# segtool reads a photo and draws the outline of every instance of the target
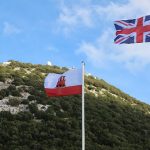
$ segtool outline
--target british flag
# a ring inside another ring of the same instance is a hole
[[[136,19],[125,20],[115,21],[114,26],[115,24],[116,32],[116,38],[114,40],[115,44],[122,44],[124,43],[128,44],[133,43],[137,43],[150,42],[150,15]]]

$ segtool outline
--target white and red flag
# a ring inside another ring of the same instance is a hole
[[[72,69],[62,74],[49,73],[48,75],[45,79],[44,86],[46,93],[49,96],[65,96],[70,95],[81,94],[82,92],[82,70],[80,69]]]

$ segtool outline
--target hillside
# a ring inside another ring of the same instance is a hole
[[[80,95],[65,97],[47,97],[44,91],[43,82],[46,75],[50,72],[61,73],[67,70],[67,68],[63,67],[43,65],[35,65],[27,63],[22,63],[14,61],[0,63],[0,150],[75,150],[81,150],[81,97]],[[85,78],[85,92],[86,136],[86,150],[150,150],[150,106],[139,101],[107,83],[103,80],[95,77],[86,75]]]

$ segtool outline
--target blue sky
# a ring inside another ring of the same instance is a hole
[[[109,83],[119,88],[130,95],[142,101],[150,104],[150,43],[123,45],[114,45],[113,40],[115,36],[115,30],[113,25],[113,21],[121,19],[127,19],[140,17],[150,14],[149,4],[150,0],[142,0],[142,3],[137,3],[137,0],[68,0],[12,0],[3,1],[1,0],[0,4],[0,62],[6,61],[10,59],[37,64],[47,64],[48,61],[55,65],[70,67],[80,67],[80,63],[83,59],[86,64],[86,72],[103,79]]]

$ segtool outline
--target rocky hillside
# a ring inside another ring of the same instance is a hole
[[[65,97],[47,97],[44,92],[43,83],[45,76],[50,72],[61,73],[69,69],[63,67],[61,68],[57,66],[37,65],[27,64],[14,61],[0,63],[0,149],[5,150],[31,150],[29,149],[38,150],[81,150],[81,97],[80,95]],[[150,106],[143,103],[133,98],[102,80],[92,76],[86,75],[85,78],[85,102],[86,124],[86,150],[150,150]]]

